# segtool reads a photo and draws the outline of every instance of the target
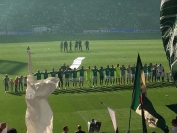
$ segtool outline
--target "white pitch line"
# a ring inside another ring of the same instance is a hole
[[[97,110],[93,110],[81,111],[79,112],[83,112],[96,111],[107,111],[107,109],[101,109]],[[122,108],[118,109],[113,109],[116,110],[128,110],[129,112],[129,108]]]
[[[106,107],[105,109],[92,110],[82,111],[79,112],[87,112],[92,111],[92,112],[96,111],[94,112],[99,111],[107,111]],[[129,108],[116,108],[118,109],[114,108],[114,111],[124,110],[122,111],[126,110],[129,111],[131,109]],[[155,107],[160,109],[161,107],[162,106],[157,106]],[[133,109],[132,112],[134,112]]]
[[[80,111],[77,111],[77,112],[86,123],[87,123],[87,122],[86,118],[82,115]]]

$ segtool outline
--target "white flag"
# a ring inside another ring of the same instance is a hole
[[[116,120],[116,116],[115,111],[108,107],[107,107],[112,121],[115,132],[116,133],[118,133],[118,129]]]
[[[72,69],[76,68],[77,69],[81,64],[83,59],[85,59],[85,57],[80,57],[76,58],[73,62],[73,64],[69,67]]]
[[[35,81],[33,75],[28,75],[27,85],[26,96],[26,102],[27,106],[26,115],[26,119],[27,133],[52,133],[53,127],[53,113],[50,106],[48,101],[47,98],[56,88],[60,79],[53,77],[48,78],[44,80],[39,80]]]

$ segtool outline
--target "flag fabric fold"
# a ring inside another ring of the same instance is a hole
[[[160,26],[162,38],[163,43],[165,52],[166,52],[166,56],[168,60],[170,68],[171,68],[171,72],[174,79],[174,82],[177,88],[177,0],[163,0],[161,1],[160,14]]]
[[[164,118],[156,112],[151,102],[148,98],[146,93],[146,89],[145,78],[143,69],[141,60],[139,54],[138,55],[136,69],[135,79],[133,91],[132,98],[131,109],[135,111],[137,113],[142,116],[144,115],[144,118],[149,126],[152,127],[157,127],[162,129],[163,130],[166,126],[166,124]],[[143,116],[142,119],[142,126],[146,126],[143,123]],[[146,129],[146,127],[143,128]]]
[[[171,105],[166,105],[167,107],[175,113],[177,114],[177,104],[169,104]]]

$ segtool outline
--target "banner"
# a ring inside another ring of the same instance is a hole
[[[83,33],[92,33],[90,34],[97,33],[151,33],[160,32],[160,29],[100,29],[98,30],[83,30]]]
[[[85,57],[80,57],[76,58],[73,62],[73,64],[69,67],[72,69],[76,68],[77,69],[81,64],[83,59],[85,59]]]
[[[0,35],[25,35],[32,34],[32,31],[30,30],[18,30],[16,31],[0,31]]]
[[[32,30],[33,34],[57,34],[60,29],[60,25],[56,24],[57,25],[34,25],[32,26]]]

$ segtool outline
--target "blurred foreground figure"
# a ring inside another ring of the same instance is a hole
[[[55,77],[51,77],[43,80],[34,80],[34,77],[32,73],[31,59],[30,54],[30,50],[28,53],[28,60],[29,74],[27,77],[27,83],[26,98],[25,96],[27,107],[25,119],[26,118],[27,133],[52,133],[53,127],[53,113],[50,106],[48,101],[47,98],[56,88],[58,85],[59,79]]]
[[[1,122],[3,123],[0,123],[0,133],[7,133],[7,124],[5,122]]]
[[[169,65],[171,69],[172,75],[174,79],[175,86],[177,87],[177,15],[177,0],[163,0],[161,1],[160,16],[160,27],[162,34],[162,39],[167,58],[169,62]]]

